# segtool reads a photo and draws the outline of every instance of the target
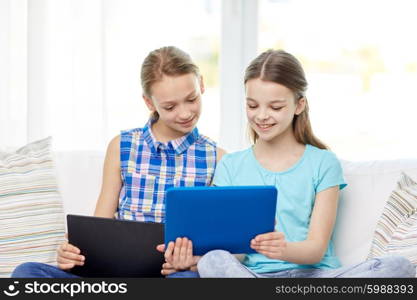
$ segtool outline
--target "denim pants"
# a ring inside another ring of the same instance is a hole
[[[80,278],[80,277],[60,269],[55,266],[42,263],[32,262],[28,262],[20,265],[16,267],[11,276],[13,278]],[[177,272],[166,277],[170,278],[192,278],[199,277],[197,272],[187,271]]]
[[[355,265],[333,269],[293,269],[270,273],[257,273],[251,270],[239,262],[233,255],[226,251],[222,250],[213,250],[204,255],[198,263],[198,272],[200,277],[223,278],[316,278],[331,278],[342,277],[373,278],[382,277],[402,278],[415,277],[416,273],[415,267],[407,258],[400,256],[387,256],[371,259]]]
[[[78,276],[70,273],[60,269],[55,266],[47,264],[35,262],[28,262],[19,265],[16,267],[11,276],[13,278],[81,278]]]

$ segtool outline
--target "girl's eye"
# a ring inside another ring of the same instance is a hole
[[[253,109],[254,109],[258,106],[252,105],[248,105],[248,108]]]
[[[197,100],[197,98],[193,98],[193,99],[186,100],[189,102],[193,102]]]
[[[272,107],[273,110],[277,111],[283,108],[284,107]]]
[[[171,111],[174,107],[175,106],[171,106],[169,107],[165,107],[164,109],[168,111]]]

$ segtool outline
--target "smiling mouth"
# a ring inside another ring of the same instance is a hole
[[[180,122],[178,123],[182,126],[187,126],[191,125],[194,120],[194,117],[188,121],[184,122]]]
[[[276,124],[257,124],[259,123],[255,124],[261,129],[265,130],[270,128]]]

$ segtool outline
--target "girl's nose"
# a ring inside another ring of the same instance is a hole
[[[185,109],[179,112],[179,118],[182,120],[186,121],[190,119],[192,115],[192,114],[189,110],[185,110]]]
[[[266,111],[263,110],[262,109],[256,117],[259,121],[264,121],[268,119],[269,117]]]

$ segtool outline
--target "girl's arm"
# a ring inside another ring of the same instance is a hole
[[[286,242],[283,234],[279,232],[273,232],[259,235],[252,241],[251,246],[258,252],[270,258],[282,260],[298,264],[315,264],[321,261],[327,249],[330,238],[335,224],[339,193],[339,186],[335,186],[322,191],[317,194],[310,222],[308,235],[306,240],[298,242]]]
[[[122,185],[122,181],[120,171],[120,137],[119,135],[112,139],[108,146],[104,163],[102,185],[100,194],[98,198],[94,214],[94,216],[100,217],[113,218],[117,208],[119,196]]]
[[[121,187],[120,168],[119,156],[120,150],[120,137],[116,136],[109,144],[105,159],[103,171],[103,178],[101,191],[97,202],[94,216],[113,218],[118,204],[118,199]],[[77,265],[83,266],[85,258],[80,252],[80,249],[73,245],[72,245],[65,241],[57,248],[57,257],[58,267],[64,270],[68,270]]]

